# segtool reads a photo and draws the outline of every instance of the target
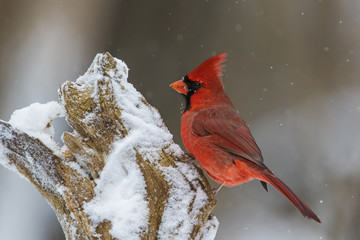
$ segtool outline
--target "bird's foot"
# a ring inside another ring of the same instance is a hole
[[[225,183],[224,181],[222,184],[221,184],[216,188],[211,190],[214,195],[216,195],[223,186]]]

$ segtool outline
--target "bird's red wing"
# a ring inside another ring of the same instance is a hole
[[[199,112],[195,118],[192,125],[192,129],[193,133],[199,136],[206,136],[210,137],[211,141],[215,146],[241,158],[248,160],[263,168],[267,168],[264,164],[261,152],[249,130],[245,122],[238,116],[236,112],[231,109],[225,108],[214,108]]]
[[[192,125],[192,132],[200,137],[206,137],[210,138],[210,142],[216,146],[240,158],[245,159],[251,162],[250,164],[258,173],[262,175],[262,183],[269,182],[295,205],[303,215],[320,223],[320,219],[316,215],[292,190],[272,173],[264,164],[260,150],[257,145],[246,124],[232,109],[217,108],[215,109],[210,109],[200,112],[195,118]]]

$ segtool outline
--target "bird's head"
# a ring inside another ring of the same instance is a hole
[[[212,57],[201,64],[191,72],[184,77],[180,80],[175,82],[170,85],[173,89],[185,96],[186,100],[186,107],[185,111],[189,109],[191,105],[198,104],[202,104],[212,97],[216,95],[219,91],[223,90],[223,85],[221,81],[221,78],[224,65],[222,63],[226,61],[226,53],[222,53]]]

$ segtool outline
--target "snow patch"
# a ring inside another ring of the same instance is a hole
[[[97,225],[106,220],[111,221],[112,225],[110,233],[114,238],[121,239],[140,239],[141,233],[147,229],[148,219],[148,203],[146,199],[146,185],[140,169],[136,162],[136,153],[135,148],[141,143],[143,134],[150,134],[143,131],[139,127],[129,129],[127,135],[123,138],[113,143],[111,151],[105,158],[106,164],[99,177],[96,181],[97,185],[95,189],[96,197],[84,205],[84,211],[88,214],[90,219]],[[110,64],[104,54],[98,54],[86,73],[78,79],[76,82],[80,89],[93,89],[92,97],[97,101],[98,92],[105,89],[99,89],[99,80],[111,81],[116,95],[121,87],[119,83],[123,84],[126,83],[128,69],[125,63],[115,58],[117,68],[109,69],[104,66]],[[90,114],[85,116],[84,123],[92,121],[96,116]],[[129,115],[125,109],[120,116],[123,118]],[[131,104],[133,98],[130,93],[127,97],[132,98],[131,100],[127,100],[125,104]],[[134,117],[130,121],[139,121],[139,119]]]
[[[17,172],[16,167],[14,165],[10,164],[10,161],[8,159],[8,153],[10,153],[8,149],[3,146],[3,144],[0,144],[0,165],[2,165],[13,171]],[[18,175],[22,176],[21,174]]]
[[[147,103],[143,97],[127,80],[129,70],[124,62],[115,58],[113,63],[108,54],[98,54],[86,73],[76,80],[76,87],[87,92],[92,91],[91,96],[98,102],[99,91],[109,91],[104,88],[111,85],[117,105],[121,112],[121,120],[127,130],[125,136],[113,143],[109,154],[104,156],[105,165],[96,182],[95,193],[95,198],[84,204],[84,210],[94,223],[92,227],[93,234],[96,235],[95,229],[97,225],[107,220],[113,224],[110,233],[115,239],[137,239],[148,230],[148,206],[146,186],[145,180],[137,163],[137,154],[139,154],[147,161],[159,167],[170,185],[168,201],[164,209],[162,223],[159,228],[158,239],[188,239],[194,225],[200,224],[196,217],[208,201],[207,195],[199,185],[198,173],[195,167],[188,163],[176,162],[176,168],[171,167],[160,167],[155,161],[159,160],[161,151],[180,157],[184,152],[172,141],[173,137],[164,124],[158,111]],[[27,107],[15,111],[8,122],[14,127],[40,140],[56,154],[60,156],[60,148],[53,139],[54,129],[51,124],[54,118],[64,116],[64,110],[58,102],[50,102],[45,104],[35,103]],[[207,224],[202,233],[208,239],[214,239],[217,228],[217,221],[214,216]],[[43,176],[41,167],[36,165],[32,156],[26,155],[27,159],[37,176]],[[86,176],[80,158],[79,163],[71,162],[64,163]],[[1,144],[0,149],[0,162],[8,167],[7,151]],[[90,123],[97,117],[90,113],[84,116],[83,122]],[[187,181],[190,181],[198,192],[193,192]],[[57,185],[57,190],[61,195],[65,189]],[[48,187],[53,183],[44,180],[42,184]],[[70,227],[74,237],[76,233],[75,228]],[[100,84],[100,81],[107,81],[112,84]],[[115,101],[109,95],[109,101]],[[67,150],[65,145],[62,150]],[[61,224],[67,224],[63,220]],[[114,62],[116,66],[112,67]],[[74,135],[78,134],[74,131]]]
[[[170,189],[168,202],[165,207],[162,219],[162,223],[160,226],[158,236],[159,239],[189,239],[193,226],[200,224],[197,218],[197,216],[201,210],[206,204],[208,202],[208,198],[206,194],[198,185],[199,183],[195,180],[198,175],[197,170],[191,165],[186,163],[176,162],[178,169],[170,168],[163,169],[166,178],[169,183],[175,187]],[[183,176],[186,176],[192,183],[196,187],[197,191],[193,192]],[[192,204],[192,208],[190,212],[188,207]],[[177,232],[176,236],[174,236],[174,232]],[[203,238],[207,240],[212,238]],[[215,230],[216,233],[217,228]]]
[[[136,152],[132,149],[128,149],[124,151],[122,139],[114,143],[113,150],[106,159],[106,165],[101,173],[100,178],[96,181],[97,185],[95,189],[96,197],[88,203],[84,205],[84,209],[94,223],[98,224],[105,220],[112,221],[112,228],[110,232],[112,236],[118,239],[138,239],[141,232],[146,229],[148,211],[147,207],[148,203],[145,199],[146,193],[145,187],[146,187],[142,174],[136,162]]]
[[[52,101],[45,104],[34,103],[27,107],[14,111],[10,118],[9,122],[13,127],[18,129],[26,133],[30,136],[37,138],[43,142],[46,146],[53,150],[55,154],[60,155],[60,150],[58,144],[53,140],[54,134],[54,129],[51,124],[55,117],[63,117],[64,113],[61,105],[58,102]]]
[[[111,153],[105,157],[106,164],[97,181],[97,185],[95,189],[96,197],[84,206],[85,211],[93,221],[98,224],[105,220],[110,220],[113,224],[110,232],[113,237],[120,239],[138,239],[139,233],[147,231],[148,203],[146,199],[146,185],[142,174],[136,162],[136,154],[138,153],[147,161],[154,162],[158,160],[163,149],[169,153],[180,157],[184,152],[172,141],[173,137],[164,124],[158,111],[147,103],[143,97],[127,80],[128,69],[125,63],[115,58],[116,67],[112,69],[101,67],[108,64],[104,54],[99,54],[95,59],[87,72],[76,81],[81,88],[94,90],[92,97],[96,98],[99,90],[99,81],[111,81],[116,102],[121,111],[121,120],[127,130],[127,134],[113,144]],[[208,200],[206,193],[198,186],[198,171],[190,164],[178,162],[178,169],[171,167],[159,167],[164,174],[167,181],[171,185],[168,202],[165,207],[162,221],[158,234],[158,239],[189,239],[193,224],[198,224],[197,216],[201,208],[205,206]],[[189,179],[193,185],[199,189],[196,193],[192,192],[185,178]],[[91,120],[92,116],[85,116],[85,120]],[[217,224],[212,231],[215,235],[217,228]],[[189,213],[188,206],[192,204],[192,208]],[[176,236],[170,234],[176,232]]]
[[[215,239],[217,231],[219,224],[219,222],[215,216],[212,216],[211,219],[210,219],[207,221],[202,229],[201,234],[195,239],[197,240],[201,239],[199,238],[206,240],[211,240]]]

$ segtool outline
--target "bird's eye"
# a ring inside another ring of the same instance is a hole
[[[197,91],[198,89],[202,87],[201,83],[197,82],[194,81],[189,79],[187,75],[186,75],[183,80],[187,86],[189,91],[189,95],[191,95]]]

